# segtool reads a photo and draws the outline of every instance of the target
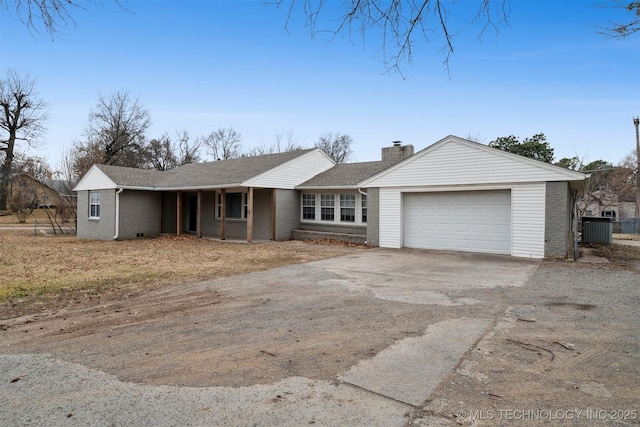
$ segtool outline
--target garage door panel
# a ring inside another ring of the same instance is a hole
[[[491,247],[491,243],[487,240],[475,239],[472,246],[471,247],[474,251],[483,252],[488,251]]]
[[[404,245],[408,247],[449,250],[510,254],[511,232],[511,208],[510,191],[499,191],[452,192],[442,193],[408,193],[404,195]]]
[[[468,233],[472,232],[471,227],[472,229],[472,224],[466,223],[458,223],[454,224],[454,232],[457,233]]]
[[[492,207],[491,210],[491,216],[494,217],[508,219],[510,218],[510,208],[507,206],[499,206],[497,207]]]
[[[438,237],[437,240],[438,244],[441,245],[445,246],[452,245],[453,243],[453,237]]]
[[[471,225],[471,232],[472,232],[478,235],[491,233],[491,226],[490,224],[478,223],[474,223],[472,224]]]
[[[439,222],[436,227],[435,231],[441,233],[445,233],[449,234],[453,232],[453,224],[451,223],[445,223]]]
[[[477,217],[482,217],[486,218],[490,216],[491,211],[489,207],[474,207],[470,209],[472,213],[472,216]]]
[[[496,253],[509,253],[510,249],[510,242],[494,242],[493,247]]]
[[[506,224],[492,224],[491,227],[490,233],[495,234],[502,234],[507,235],[510,231],[510,227]],[[500,239],[495,239],[498,240]]]

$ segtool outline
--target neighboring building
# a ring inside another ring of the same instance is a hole
[[[414,155],[412,146],[384,147],[382,161],[336,165],[322,150],[316,149],[187,165],[164,172],[100,165],[94,165],[74,189],[78,192],[78,238],[107,239],[127,239],[169,233],[226,238],[273,240],[319,236],[365,241],[370,245],[395,248],[403,247],[504,254],[523,257],[566,256],[572,244],[572,221],[576,214],[576,198],[583,190],[587,175],[502,151],[450,135]]]
[[[14,208],[25,209],[32,209],[42,207],[52,207],[57,205],[60,199],[60,195],[56,190],[46,183],[40,181],[28,174],[24,173],[20,173],[11,179],[8,190],[9,196],[9,204],[15,203],[19,204]]]
[[[635,202],[620,202],[617,194],[607,189],[601,189],[584,195],[578,202],[578,209],[582,216],[595,217],[607,217],[617,221],[635,217]]]

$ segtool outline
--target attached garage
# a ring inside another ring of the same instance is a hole
[[[520,257],[541,258],[548,256],[566,256],[574,245],[572,230],[576,197],[584,190],[585,174],[509,153],[453,136],[450,136],[358,184],[359,189],[377,195],[378,221],[369,223],[369,234],[377,235],[379,246],[394,248],[402,247],[512,255]]]
[[[511,254],[511,197],[509,189],[496,191],[476,191],[417,193],[403,193],[403,219],[404,246],[412,248],[447,250],[503,254]]]

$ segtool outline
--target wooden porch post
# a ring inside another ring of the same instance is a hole
[[[179,237],[182,233],[182,191],[178,191],[177,194],[177,219],[176,217],[177,223],[177,231],[176,233]]]
[[[275,189],[272,189],[271,198],[271,240],[274,241],[276,240],[276,201],[277,189],[273,188]]]
[[[253,187],[249,187],[248,191],[247,210],[247,243],[253,243]]]
[[[225,240],[225,228],[226,206],[226,189],[222,189],[220,197],[221,197],[220,204],[220,237],[219,235],[220,240]]]
[[[201,219],[202,217],[201,213],[202,205],[202,200],[203,192],[202,190],[198,190],[197,195],[197,208],[196,229],[196,234],[198,238],[202,238],[202,223]]]

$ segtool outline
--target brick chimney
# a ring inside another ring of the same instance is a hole
[[[402,141],[393,141],[393,147],[382,147],[382,161],[399,161],[411,156],[414,154],[414,149],[413,145],[402,145]]]

